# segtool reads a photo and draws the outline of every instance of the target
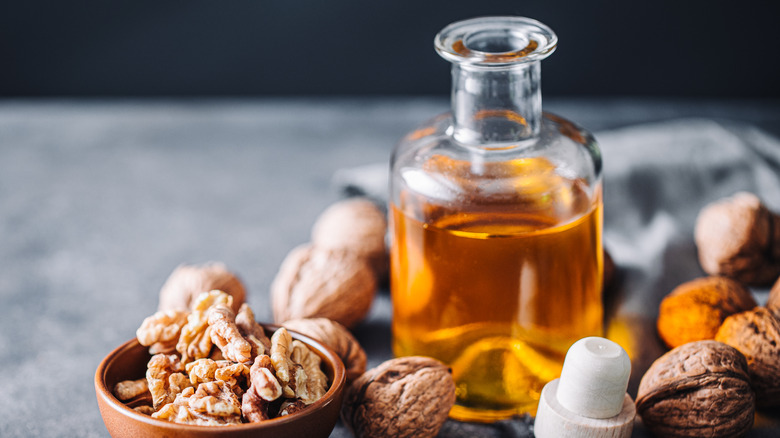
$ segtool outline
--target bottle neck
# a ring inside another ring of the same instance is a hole
[[[516,142],[539,136],[542,112],[541,105],[540,62],[530,62],[499,69],[489,68],[476,68],[472,66],[454,63],[452,70],[452,111],[454,122],[454,136],[459,142],[472,145],[479,145]]]

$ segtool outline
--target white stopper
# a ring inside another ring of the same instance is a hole
[[[624,349],[612,341],[597,337],[589,337],[578,340],[569,350],[564,361],[561,377],[547,384],[542,392],[534,428],[536,438],[591,437],[630,437],[635,415],[634,402],[626,392],[631,368],[630,360]]]
[[[564,363],[557,393],[558,401],[563,407],[576,414],[592,418],[610,418],[620,413],[628,384],[631,367],[630,359],[624,349],[615,342],[599,337],[589,337],[578,340],[568,351]]]

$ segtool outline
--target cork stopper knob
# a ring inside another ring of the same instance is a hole
[[[563,367],[561,377],[547,384],[542,391],[535,423],[535,434],[537,438],[595,437],[626,438],[630,437],[636,412],[634,402],[626,392],[631,368],[630,360],[624,349],[612,341],[598,337],[588,337],[578,341],[568,350]]]
[[[589,418],[610,418],[620,413],[628,384],[631,367],[630,359],[624,349],[614,342],[600,337],[588,337],[578,341],[568,350],[564,363],[558,387],[557,396],[561,405],[570,411]]]

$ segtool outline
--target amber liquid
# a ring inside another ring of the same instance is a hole
[[[578,338],[603,335],[603,309],[601,299],[601,208],[600,193],[588,195],[573,182],[552,175],[549,181],[536,179],[536,187],[553,186],[550,190],[537,190],[537,195],[524,195],[515,202],[492,203],[484,199],[454,209],[427,203],[412,193],[402,193],[403,207],[392,205],[391,219],[393,232],[391,288],[393,304],[393,348],[396,356],[423,355],[436,358],[451,366],[456,384],[457,403],[450,414],[453,418],[469,421],[491,421],[525,413],[534,415],[543,385],[559,376],[566,351]]]

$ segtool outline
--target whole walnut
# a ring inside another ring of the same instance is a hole
[[[768,309],[762,307],[758,307],[753,310],[733,315],[726,319],[714,339],[732,346],[741,352],[747,360],[748,370],[756,396],[757,406],[766,407],[780,406],[780,320],[774,317]]]
[[[671,350],[654,362],[641,380],[636,401],[637,411],[646,427],[656,436],[671,437],[730,437],[742,435],[752,427],[755,409],[755,394],[751,388],[745,357],[734,348],[716,341],[706,340],[689,343]]]
[[[695,230],[695,239],[699,254],[699,260],[704,271],[711,275],[723,275],[734,278],[746,284],[763,285],[775,281],[780,275],[780,216],[772,213],[764,206],[759,198],[752,193],[740,192],[731,197],[720,200],[707,206],[698,215]]]
[[[368,371],[352,383],[345,393],[341,413],[342,420],[357,438],[420,438],[435,437],[446,420],[455,400],[455,385],[449,368],[440,362],[431,358],[414,356],[398,358],[387,361]]]
[[[386,276],[389,268],[389,259],[385,243],[385,235],[387,231],[387,223],[385,215],[372,201],[364,198],[352,198],[332,204],[318,217],[312,229],[311,237],[313,245],[326,249],[340,251],[348,251],[366,259],[379,279]]]
[[[246,292],[244,286],[237,276],[228,270],[224,264],[211,262],[200,266],[183,264],[174,269],[160,290],[158,310],[189,310],[194,300],[203,292],[218,290],[225,292],[233,297],[232,311],[237,312],[246,299]]]
[[[326,318],[304,318],[285,321],[281,323],[284,327],[310,337],[323,343],[335,351],[346,366],[346,376],[347,382],[353,381],[365,372],[367,360],[366,353],[357,340],[343,325]]]
[[[714,339],[721,324],[728,316],[754,308],[757,304],[753,298],[749,290],[737,282],[725,277],[714,276],[696,279],[682,284],[677,287],[661,301],[657,323],[658,334],[670,349],[696,340]]]
[[[331,251],[311,245],[302,245],[292,250],[283,262],[277,275],[271,285],[271,303],[275,322],[282,323],[291,319],[321,317],[330,319],[350,328],[354,326],[365,318],[369,311],[376,291],[376,280],[372,271],[364,259],[344,251]]]

